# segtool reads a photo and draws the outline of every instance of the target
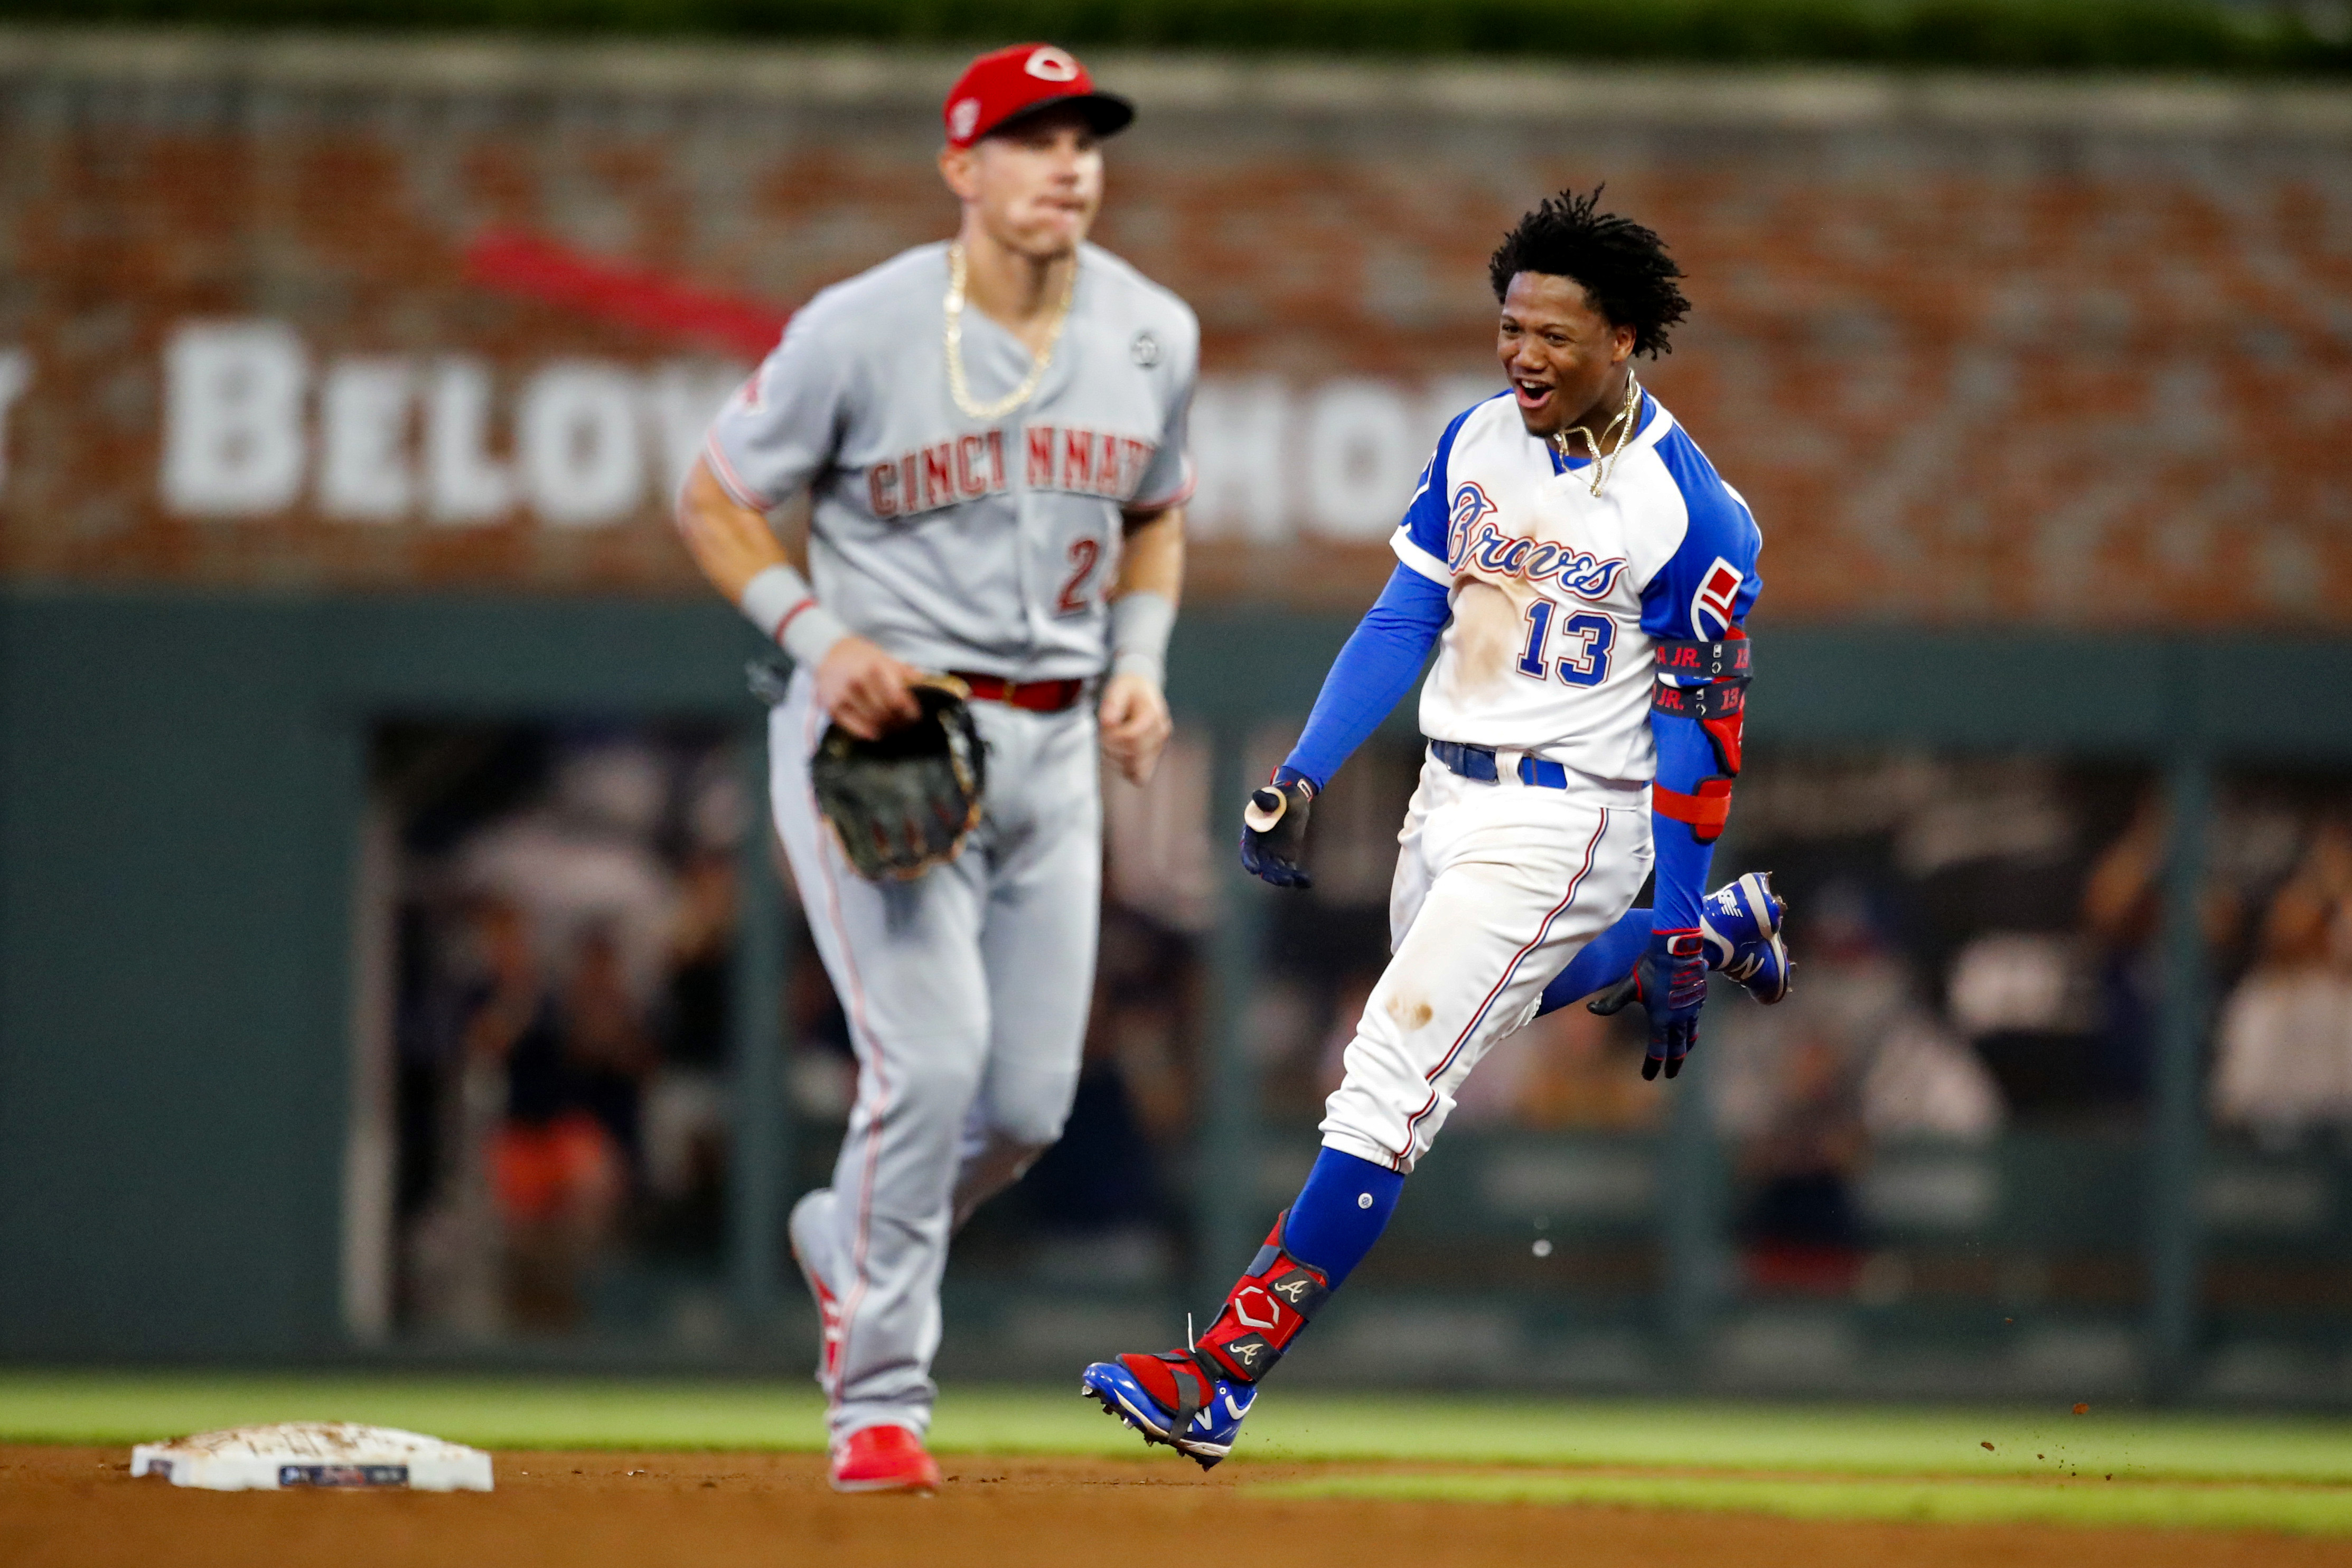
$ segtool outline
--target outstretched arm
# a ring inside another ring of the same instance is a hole
[[[1326,678],[1302,735],[1276,776],[1279,780],[1305,779],[1318,792],[1412,688],[1450,613],[1447,590],[1401,563],[1339,654]]]
[[[1452,575],[1448,563],[1448,466],[1452,444],[1469,414],[1466,411],[1447,425],[1391,541],[1400,563],[1329,670],[1299,741],[1268,786],[1256,791],[1244,811],[1241,857],[1245,869],[1276,885],[1305,887],[1311,883],[1299,863],[1307,813],[1314,797],[1395,706],[1419,676],[1432,645],[1449,618]]]
[[[1387,716],[1415,681],[1449,612],[1447,591],[1409,567],[1401,565],[1333,663],[1299,741],[1268,786],[1255,792],[1244,810],[1241,858],[1245,869],[1275,885],[1303,888],[1312,884],[1301,863],[1305,829],[1312,799]]]

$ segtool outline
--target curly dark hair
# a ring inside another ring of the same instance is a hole
[[[1634,352],[1654,357],[1670,350],[1670,329],[1686,317],[1690,304],[1675,281],[1685,276],[1672,259],[1657,233],[1627,218],[1596,210],[1604,185],[1585,195],[1566,190],[1524,215],[1491,256],[1490,280],[1498,303],[1506,297],[1512,277],[1523,271],[1570,277],[1583,287],[1593,308],[1613,326],[1631,327],[1635,332]]]

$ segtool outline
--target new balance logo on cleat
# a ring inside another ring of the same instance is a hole
[[[1792,967],[1780,931],[1786,914],[1785,903],[1770,890],[1769,873],[1750,873],[1706,895],[1701,928],[1711,965],[1766,1006],[1780,1001],[1788,994]]]

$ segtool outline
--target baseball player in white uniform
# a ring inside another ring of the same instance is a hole
[[[930,1490],[939,1472],[921,1445],[936,1390],[928,1371],[940,1333],[940,1281],[952,1229],[1058,1137],[1074,1092],[1092,985],[1100,887],[1099,754],[1140,782],[1171,731],[1161,678],[1182,572],[1182,507],[1192,485],[1185,429],[1197,364],[1198,322],[1181,300],[1085,239],[1104,190],[1101,141],[1133,114],[1060,48],[1026,44],[976,58],[946,99],[941,172],[963,211],[956,239],[915,248],[815,297],[717,422],[680,497],[679,527],[704,571],[797,665],[771,724],[772,808],[817,946],[848,1019],[859,1063],[858,1092],[831,1186],[801,1199],[791,1218],[792,1248],[821,1310],[834,1484],[843,1490]],[[918,715],[909,687],[933,671],[962,679],[987,756],[982,819],[958,857],[908,882],[867,882],[854,873],[812,798],[809,758],[830,724],[868,740]],[[806,579],[788,561],[766,516],[803,486],[814,492]]]
[[[1644,1077],[1675,1076],[1692,1044],[1710,966],[1771,1002],[1787,989],[1779,902],[1758,874],[1702,894],[1738,766],[1749,653],[1742,623],[1758,591],[1759,531],[1747,506],[1633,372],[1635,355],[1659,353],[1687,308],[1664,244],[1649,229],[1597,209],[1597,194],[1550,199],[1522,219],[1490,261],[1507,391],[1456,416],[1444,432],[1391,543],[1399,560],[1389,585],[1335,663],[1297,748],[1244,811],[1243,862],[1277,885],[1306,885],[1298,852],[1311,800],[1414,682],[1433,642],[1439,647],[1419,704],[1428,756],[1403,825],[1391,901],[1392,959],[1369,999],[1322,1124],[1323,1146],[1311,1174],[1204,1333],[1175,1352],[1122,1355],[1087,1367],[1082,1389],[1146,1436],[1212,1466],[1227,1453],[1265,1374],[1380,1236],[1404,1181],[1445,1122],[1458,1087],[1492,1044],[1550,1007],[1612,987],[1600,1011],[1638,997],[1651,1016]],[[1630,906],[1654,865],[1655,907]]]

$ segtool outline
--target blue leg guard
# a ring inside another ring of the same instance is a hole
[[[1327,1146],[1322,1150],[1283,1224],[1283,1244],[1292,1256],[1324,1273],[1331,1290],[1339,1286],[1380,1238],[1395,1207],[1405,1179],[1399,1172]]]

